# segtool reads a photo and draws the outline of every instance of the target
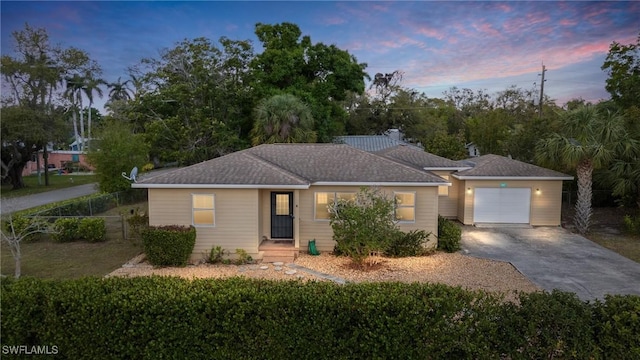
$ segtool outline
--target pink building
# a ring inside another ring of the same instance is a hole
[[[80,151],[64,150],[48,151],[48,159],[49,167],[55,167],[55,169],[63,169],[66,162],[73,162],[77,163],[82,167],[92,170],[95,169],[86,162],[86,154]],[[27,176],[37,172],[37,161],[28,161],[23,171],[23,176]],[[43,151],[39,151],[37,155],[39,158],[39,163],[42,170],[44,167]]]

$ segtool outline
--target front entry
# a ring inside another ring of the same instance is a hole
[[[294,218],[293,211],[293,192],[271,192],[271,239],[293,239],[293,222]]]

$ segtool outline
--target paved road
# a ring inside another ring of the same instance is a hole
[[[82,185],[25,196],[0,200],[0,214],[7,212],[17,211],[26,209],[51,203],[79,197],[92,194],[98,192],[97,183]],[[176,169],[174,168],[155,170],[147,173],[141,174],[140,179],[148,178],[156,176]]]
[[[582,300],[604,299],[604,294],[631,294],[640,295],[640,264],[598,245],[585,238],[558,227],[516,228],[486,228],[464,227],[462,238],[463,252],[472,256],[510,262],[524,275],[539,286],[548,291],[557,289],[576,293]]]
[[[62,189],[54,190],[36,194],[19,197],[10,198],[1,200],[0,213],[5,213],[22,210],[26,209],[51,203],[92,194],[97,192],[97,184],[91,183]]]

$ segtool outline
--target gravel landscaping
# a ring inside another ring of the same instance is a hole
[[[210,264],[192,265],[181,268],[155,268],[138,258],[111,273],[107,276],[146,276],[150,275],[173,276],[188,278],[221,278],[237,276],[272,280],[337,281],[344,280],[348,282],[386,281],[440,283],[469,289],[503,293],[509,298],[517,291],[532,292],[542,290],[508,263],[471,257],[456,253],[436,253],[425,257],[393,258],[383,258],[381,262],[371,269],[365,271],[354,269],[349,258],[339,257],[324,253],[319,256],[301,254],[293,265],[285,264],[215,265]]]

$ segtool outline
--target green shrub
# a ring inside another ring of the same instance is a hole
[[[336,243],[336,249],[338,253],[348,256],[357,264],[363,264],[365,258],[374,252],[383,253],[388,246],[389,241],[394,238],[399,231],[393,216],[394,202],[386,197],[377,189],[362,188],[356,195],[354,200],[339,200],[336,206],[330,207],[331,218],[330,222],[333,232],[333,238]]]
[[[385,251],[385,256],[397,257],[420,256],[425,254],[425,250],[424,245],[431,234],[423,230],[413,230],[406,233],[400,232],[395,235]]]
[[[149,226],[149,219],[148,214],[143,213],[137,208],[132,210],[133,213],[127,219],[127,223],[131,231],[131,237],[140,238],[143,230]]]
[[[59,281],[31,279],[0,279],[2,321],[0,327],[3,345],[57,345],[61,358],[78,359],[122,358],[127,359],[162,358],[244,359],[249,358],[280,359],[525,359],[637,359],[639,354],[638,296],[607,297],[603,303],[580,302],[571,294],[558,292],[523,295],[520,304],[505,302],[494,296],[438,284],[366,283],[341,285],[325,282],[271,281],[234,278],[220,280],[208,279],[191,280],[156,276],[128,278],[88,278]]]
[[[81,219],[78,225],[77,231],[80,238],[89,242],[101,242],[106,240],[106,227],[104,218],[99,218],[87,217]]]
[[[53,240],[59,242],[70,242],[79,240],[81,237],[78,231],[80,220],[79,218],[72,217],[70,218],[60,218],[55,221],[53,227],[54,231],[52,235]]]
[[[196,231],[194,227],[186,227],[174,225],[170,226],[148,227],[142,233],[143,244],[145,253],[151,264],[158,266],[182,266],[186,265],[195,245],[196,235]]]
[[[598,339],[599,349],[602,353],[607,354],[607,358],[614,359],[640,359],[640,297],[629,295],[607,295],[604,302],[597,300],[593,306],[594,322],[594,337]]]
[[[252,257],[248,254],[246,250],[238,248],[237,250],[236,248],[236,255],[235,264],[237,265],[241,265],[246,264],[254,262],[253,261]]]
[[[220,246],[215,246],[210,250],[209,257],[208,256],[207,262],[214,264],[220,263],[223,262],[224,254],[224,249]]]
[[[629,215],[625,215],[624,219],[623,219],[625,227],[628,233],[640,235],[640,215],[633,217]]]
[[[438,222],[438,248],[446,252],[455,252],[460,250],[461,233],[461,229],[453,222],[439,215]]]

